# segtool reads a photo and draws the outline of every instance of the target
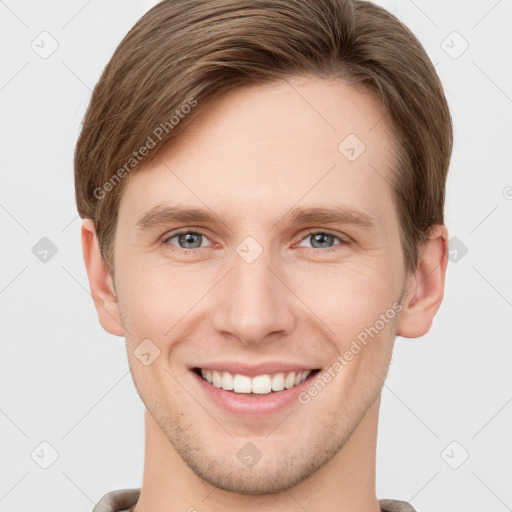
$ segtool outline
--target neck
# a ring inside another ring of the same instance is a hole
[[[345,444],[330,461],[297,485],[281,492],[263,495],[245,495],[217,489],[197,476],[177,453],[149,412],[145,411],[145,454],[143,480],[140,496],[133,512],[198,512],[221,512],[227,510],[243,510],[247,512],[292,512],[306,510],[310,512],[332,510],[339,512],[381,512],[375,493],[375,474],[377,431],[380,401],[379,396]]]

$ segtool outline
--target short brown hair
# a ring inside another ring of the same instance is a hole
[[[434,224],[444,224],[445,183],[452,150],[452,121],[442,85],[434,67],[423,47],[410,30],[388,11],[370,2],[357,0],[164,0],[153,7],[135,24],[120,43],[94,89],[75,150],[75,189],[80,217],[93,219],[105,262],[113,273],[113,246],[119,202],[127,173],[143,159],[145,166],[199,114],[208,102],[231,90],[247,85],[271,83],[292,76],[314,74],[320,77],[338,77],[372,92],[384,105],[395,142],[395,162],[392,175],[392,184],[400,225],[401,243],[407,270],[416,271],[418,245],[428,239],[428,230]],[[146,152],[150,138],[157,147]]]

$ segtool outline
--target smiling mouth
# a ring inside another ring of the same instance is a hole
[[[277,393],[294,387],[299,385],[306,380],[311,378],[318,373],[321,369],[315,369],[299,371],[279,372],[272,374],[264,374],[251,377],[241,374],[235,374],[226,371],[208,370],[196,367],[191,369],[204,380],[216,388],[231,392],[248,396],[259,396]]]

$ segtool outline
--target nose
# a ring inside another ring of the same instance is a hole
[[[213,323],[216,330],[221,336],[232,335],[237,337],[245,345],[257,344],[271,335],[282,336],[291,332],[295,324],[295,317],[293,311],[293,294],[285,280],[281,277],[273,264],[269,265],[264,253],[250,264],[235,254],[233,268],[218,286]]]

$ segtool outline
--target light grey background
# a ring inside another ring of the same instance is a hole
[[[156,1],[9,1],[0,3],[1,64],[0,69],[0,181],[1,259],[0,270],[1,351],[0,356],[0,511],[90,511],[103,494],[113,489],[141,487],[143,462],[143,407],[130,377],[123,339],[104,333],[97,319],[83,264],[73,186],[73,150],[92,89],[121,38]],[[512,272],[512,179],[510,150],[512,146],[511,0],[460,1],[378,1],[405,22],[425,46],[443,82],[454,120],[454,149],[447,187],[446,221],[452,241],[444,301],[429,333],[419,340],[397,338],[393,362],[383,392],[377,459],[377,497],[408,500],[421,512],[483,511],[502,512],[512,509]],[[31,251],[41,238],[48,237],[58,250],[43,262]],[[42,33],[46,30],[59,45],[52,55],[43,59],[30,45],[51,49],[52,40]],[[52,449],[42,442],[49,443],[59,456],[46,470],[39,465],[52,462]],[[470,47],[458,56],[466,40]]]

